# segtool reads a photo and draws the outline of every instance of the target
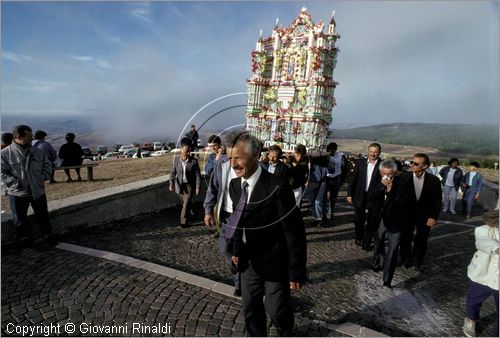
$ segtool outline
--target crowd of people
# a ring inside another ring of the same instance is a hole
[[[340,188],[344,181],[347,185],[347,203],[354,208],[354,242],[363,250],[373,252],[372,270],[382,272],[381,287],[390,288],[397,267],[412,268],[420,272],[424,270],[429,234],[437,224],[440,213],[456,214],[455,203],[459,189],[463,191],[462,210],[466,217],[471,217],[473,203],[479,199],[483,179],[477,171],[479,164],[471,161],[469,171],[464,175],[456,158],[449,160],[449,165],[439,171],[426,154],[417,152],[409,162],[409,170],[404,170],[403,162],[392,159],[381,160],[381,144],[370,143],[367,156],[355,159],[338,152],[338,145],[333,142],[327,145],[327,154],[308,154],[305,146],[297,145],[293,153],[285,154],[279,146],[273,145],[263,152],[261,142],[246,133],[230,138],[224,145],[219,136],[213,135],[208,139],[212,151],[207,158],[205,170],[209,176],[208,189],[204,200],[205,224],[214,227],[221,254],[225,259],[233,277],[236,296],[242,296],[247,330],[250,335],[262,336],[266,334],[265,311],[282,335],[289,334],[294,320],[290,314],[289,289],[297,289],[307,280],[306,265],[306,242],[304,224],[300,211],[301,207],[308,206],[316,226],[336,225],[334,214]],[[174,161],[175,172],[171,178],[170,190],[179,185],[178,191],[199,191],[200,169],[196,160],[189,156],[191,142],[185,138],[180,159],[185,164],[182,168],[178,159]],[[468,305],[468,313],[475,312],[467,317],[464,324],[464,333],[473,334],[470,323],[478,318],[478,308],[487,295],[495,294],[498,309],[498,292],[488,283],[489,293],[470,278],[469,293],[473,295],[482,290],[481,297],[474,298],[475,305]],[[181,226],[186,226],[188,209],[192,205],[181,192],[184,204],[181,214]],[[498,246],[498,236],[489,238]],[[489,254],[498,257],[498,251],[490,250]],[[498,213],[495,230],[498,235]],[[495,277],[498,282],[498,266]]]
[[[466,217],[471,217],[474,202],[480,199],[482,180],[478,162],[471,162],[468,172],[464,174],[456,158],[451,158],[447,166],[438,171],[425,153],[417,153],[412,157],[409,170],[393,159],[381,160],[381,144],[370,143],[367,156],[356,159],[339,152],[337,143],[328,143],[325,153],[308,153],[305,146],[297,145],[293,153],[285,154],[277,144],[263,152],[261,141],[247,133],[229,136],[224,144],[219,136],[213,134],[208,140],[212,151],[206,158],[205,171],[209,178],[207,191],[204,201],[204,223],[213,228],[220,252],[226,261],[234,281],[235,295],[242,298],[247,333],[252,336],[267,336],[266,312],[281,335],[292,335],[293,313],[290,302],[290,290],[300,289],[307,280],[306,260],[307,254],[307,240],[301,208],[308,207],[318,227],[336,225],[335,210],[341,185],[347,183],[347,202],[354,210],[354,242],[360,249],[373,253],[371,269],[382,272],[381,287],[391,288],[397,266],[423,271],[425,264],[429,234],[437,224],[440,213],[457,214],[456,202],[459,189],[463,192],[462,211]],[[45,241],[51,245],[58,241],[53,233],[48,213],[44,181],[54,182],[53,170],[60,158],[64,167],[81,164],[82,153],[73,133],[66,134],[66,142],[57,153],[45,139],[45,131],[33,131],[28,125],[18,125],[11,135],[2,134],[1,169],[2,184],[6,187],[20,246],[32,239],[26,210],[31,205]],[[495,219],[475,231],[478,252],[469,267],[469,287],[467,297],[467,316],[464,323],[464,334],[475,335],[474,323],[478,319],[480,305],[489,295],[494,295],[498,313],[498,212]],[[174,157],[169,183],[169,190],[178,194],[182,203],[179,225],[186,228],[194,217],[193,198],[201,192],[201,172],[198,159],[190,153],[197,145],[198,134],[194,127],[180,145],[180,155]],[[71,180],[69,169],[65,174]]]

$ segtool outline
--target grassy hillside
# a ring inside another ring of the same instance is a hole
[[[436,124],[414,123],[399,123],[395,124],[384,124],[372,126],[347,129],[334,129],[332,138],[339,139],[347,138],[352,139],[376,140],[380,142],[405,145],[420,146],[436,148],[444,152],[459,153],[465,153],[487,155],[497,155],[499,151],[499,134],[498,125],[476,125],[454,124]]]

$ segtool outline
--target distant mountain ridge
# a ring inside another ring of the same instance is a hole
[[[499,133],[498,124],[485,125],[463,124],[441,124],[419,123],[392,123],[346,129],[333,129],[333,138],[342,139],[349,138],[371,140],[387,143],[418,146],[431,147],[447,152],[479,154],[486,155],[498,155],[499,149]]]

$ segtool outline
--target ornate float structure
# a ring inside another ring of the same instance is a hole
[[[246,130],[264,142],[265,146],[278,144],[285,150],[293,150],[296,144],[303,144],[310,150],[321,150],[325,145],[328,129],[332,121],[332,110],[336,105],[334,90],[338,83],[332,78],[339,49],[335,47],[335,42],[341,37],[337,32],[333,13],[325,34],[323,20],[315,25],[305,7],[288,28],[278,27],[278,19],[270,37],[262,38],[262,30],[256,45],[256,49],[252,51],[252,77],[247,80],[248,90],[248,99],[246,113]]]

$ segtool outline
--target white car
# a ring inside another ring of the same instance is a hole
[[[172,153],[180,153],[181,151],[181,149],[179,148],[175,148],[170,151]]]
[[[169,151],[167,150],[160,150],[153,152],[151,155],[152,157],[163,156],[169,153]]]
[[[158,151],[162,149],[162,143],[160,142],[153,142],[153,149],[156,151]]]
[[[119,152],[109,152],[104,155],[103,155],[101,159],[104,160],[115,159],[119,158],[123,158],[123,154],[122,154]]]
[[[124,153],[128,150],[132,149],[134,147],[130,145],[125,145],[121,146],[118,150],[119,152]]]

